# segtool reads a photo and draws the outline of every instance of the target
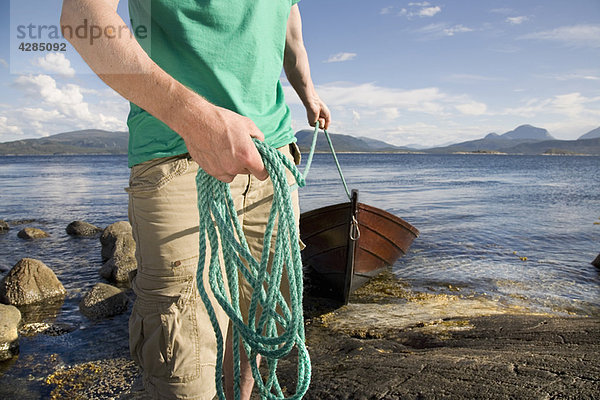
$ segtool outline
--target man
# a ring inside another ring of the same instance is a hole
[[[194,178],[198,167],[220,180],[229,183],[243,228],[253,254],[258,257],[262,250],[262,234],[268,215],[273,188],[252,138],[262,140],[299,161],[290,124],[290,112],[284,101],[279,77],[282,65],[289,81],[305,105],[309,124],[328,128],[331,114],[315,91],[310,75],[308,60],[302,39],[300,14],[295,0],[130,0],[129,7],[134,31],[149,20],[150,44],[141,40],[142,46],[130,35],[117,35],[124,24],[116,12],[119,0],[64,0],[60,25],[74,27],[84,24],[100,28],[104,34],[95,41],[74,34],[67,38],[101,79],[132,103],[128,123],[130,133],[129,160],[131,170],[129,213],[137,246],[138,272],[133,284],[137,297],[130,321],[130,347],[133,357],[143,368],[146,392],[159,399],[211,399],[214,395],[215,337],[195,285],[195,274],[198,257],[198,222],[197,197]],[[253,383],[247,360],[243,360],[241,384],[242,398],[249,398]],[[225,381],[229,397],[232,393],[231,340],[229,336],[225,358]],[[247,302],[251,293],[242,284],[240,297]],[[227,330],[227,318],[219,313],[223,333]],[[295,194],[295,213],[299,213]]]

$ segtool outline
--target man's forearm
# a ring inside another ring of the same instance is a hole
[[[92,43],[86,38],[79,38],[73,35],[67,38],[87,63],[105,83],[126,98],[147,111],[165,123],[180,134],[186,130],[181,128],[186,115],[185,111],[192,103],[197,112],[198,106],[206,110],[205,118],[210,118],[210,109],[215,107],[175,80],[152,61],[128,30],[124,32],[126,25],[116,12],[118,0],[64,0],[60,26],[79,27],[86,19],[89,26],[108,27],[119,27],[119,34],[112,37],[103,35]]]
[[[288,27],[286,37],[286,45],[284,55],[284,69],[287,78],[305,106],[311,102],[317,95],[311,77],[308,56],[303,41],[301,27],[301,17],[297,5],[292,7],[288,22]]]

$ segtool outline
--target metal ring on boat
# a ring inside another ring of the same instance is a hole
[[[358,222],[355,216],[352,216],[352,220],[350,228],[350,238],[353,242],[354,241],[358,240],[360,237],[360,231]]]

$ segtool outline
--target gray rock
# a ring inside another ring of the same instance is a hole
[[[4,233],[8,231],[10,228],[9,224],[5,221],[4,220],[0,220],[0,233]]]
[[[39,260],[28,258],[23,258],[16,264],[0,282],[0,302],[19,306],[42,302],[52,299],[64,298],[67,292],[52,270]]]
[[[110,281],[119,283],[128,282],[129,280],[130,273],[137,269],[137,262],[135,256],[135,251],[136,247],[135,242],[132,236],[127,234],[123,234],[118,236],[115,242],[112,255],[110,259],[104,263],[100,271],[101,276]]]
[[[100,238],[100,241],[102,245],[102,260],[105,261],[109,260],[113,256],[115,244],[118,236],[124,235],[132,235],[132,227],[128,221],[120,221],[110,225],[106,228],[104,230]]]
[[[97,283],[84,297],[79,304],[80,311],[87,317],[94,320],[111,317],[122,313],[127,310],[129,299],[126,293],[115,287],[104,283]]]
[[[598,256],[590,263],[593,265],[598,268],[600,268],[600,254],[598,254]]]
[[[15,306],[0,304],[0,362],[9,359],[18,354],[18,326],[21,320],[21,313]]]
[[[40,229],[36,228],[27,227],[18,232],[17,236],[22,239],[28,239],[26,240],[35,239],[49,237],[50,235],[44,231]]]
[[[82,236],[86,237],[93,236],[103,231],[103,229],[84,221],[72,221],[66,228],[67,234],[75,236]]]

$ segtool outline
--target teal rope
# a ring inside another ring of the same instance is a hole
[[[335,151],[333,145],[331,138],[327,130],[323,130],[325,135],[331,152],[333,157],[340,177],[345,190],[347,196],[350,201],[352,198],[345,179]],[[318,120],[315,125],[312,141],[306,164],[302,176],[305,180],[307,178],[312,162],[316,146],[318,136],[319,124]],[[290,190],[294,190],[299,186],[293,185]]]
[[[260,260],[256,260],[251,254],[237,216],[229,186],[204,172],[201,168],[196,177],[200,215],[199,228],[199,258],[197,274],[198,291],[205,305],[216,336],[217,352],[215,380],[219,399],[225,399],[222,381],[224,342],[215,312],[203,283],[206,256],[209,257],[208,267],[209,285],[216,300],[228,316],[232,324],[235,390],[235,398],[239,400],[240,356],[240,339],[250,362],[253,376],[263,399],[285,399],[278,381],[276,371],[278,360],[288,355],[295,346],[298,350],[298,378],[295,394],[288,399],[301,399],[309,388],[311,370],[310,359],[306,348],[302,304],[303,278],[298,234],[290,194],[292,190],[287,183],[286,169],[291,171],[299,187],[305,186],[305,180],[293,163],[277,150],[255,139],[255,143],[274,186],[273,203],[265,230],[263,248]],[[238,272],[242,274],[253,290],[249,309],[248,324],[244,323],[239,307]],[[285,300],[279,289],[284,266],[287,273],[290,289],[290,306]],[[255,359],[259,353],[267,363],[268,377],[264,382]],[[267,268],[275,224],[278,233],[275,237],[275,252],[270,273]],[[219,260],[219,249],[222,249],[225,265],[224,277]],[[256,313],[258,305],[263,309],[257,322]],[[282,334],[277,333],[277,323],[282,327]],[[277,311],[278,306],[281,311],[281,316]]]

